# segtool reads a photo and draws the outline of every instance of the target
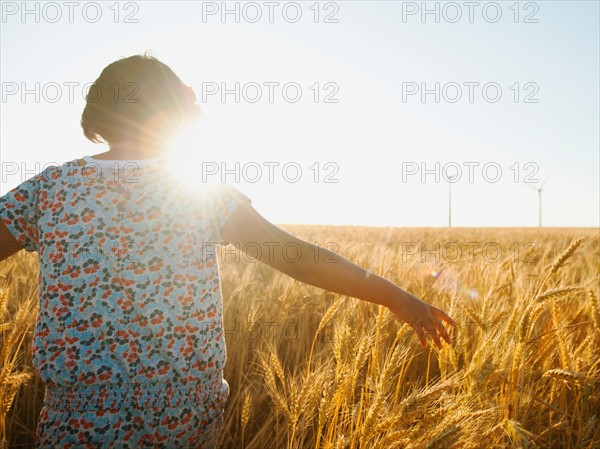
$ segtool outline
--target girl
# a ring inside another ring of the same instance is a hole
[[[456,325],[448,315],[390,282],[323,248],[319,249],[271,224],[251,206],[251,199],[226,183],[193,191],[185,187],[164,167],[170,144],[181,128],[200,114],[194,94],[167,65],[148,55],[137,55],[115,61],[104,69],[87,94],[81,121],[84,134],[91,142],[108,142],[109,151],[47,168],[0,198],[1,261],[21,249],[39,252],[40,305],[33,342],[34,366],[47,390],[37,429],[36,448],[214,448],[220,432],[229,388],[221,373],[226,359],[223,330],[221,291],[214,244],[235,244],[248,249],[247,254],[302,282],[388,307],[401,320],[411,325],[425,348],[427,334],[438,347],[451,342],[443,323]],[[278,249],[292,243],[299,249],[300,259],[290,263]]]

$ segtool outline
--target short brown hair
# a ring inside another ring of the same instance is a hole
[[[194,103],[195,96],[190,97],[190,90],[168,66],[146,52],[142,55],[136,55],[120,59],[105,67],[98,78],[91,86],[86,96],[86,105],[82,114],[81,123],[85,137],[95,143],[107,142],[112,143],[139,132],[148,121],[160,115],[184,122],[198,115],[199,109]]]

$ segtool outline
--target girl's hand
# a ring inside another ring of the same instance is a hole
[[[410,325],[418,336],[420,340],[422,347],[426,348],[426,336],[429,335],[439,349],[442,349],[441,337],[449,344],[453,343],[443,323],[443,321],[452,326],[456,327],[457,323],[448,315],[443,311],[423,301],[409,293],[405,292],[402,298],[392,302],[388,307],[399,319]]]

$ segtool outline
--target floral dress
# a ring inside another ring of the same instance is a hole
[[[47,168],[0,197],[0,217],[25,251],[39,253],[39,307],[33,343],[33,365],[47,389],[37,428],[36,448],[214,448],[223,423],[223,410],[230,389],[222,374],[226,356],[222,316],[222,302],[216,247],[224,243],[218,232],[240,203],[251,200],[229,184],[217,182],[193,188],[181,182],[160,158],[132,161],[107,161],[88,157]]]

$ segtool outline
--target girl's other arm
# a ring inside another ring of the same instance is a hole
[[[451,340],[442,322],[455,326],[457,324],[445,312],[428,304],[402,289],[395,284],[365,269],[345,258],[322,247],[311,244],[288,233],[266,220],[249,203],[241,203],[219,232],[225,241],[238,247],[250,256],[300,281],[329,291],[386,306],[399,318],[410,325],[417,334],[424,348],[426,344],[426,335],[430,336],[440,349],[442,346],[440,337],[450,344]],[[292,260],[281,250],[287,245],[296,247],[289,252],[295,255],[297,249],[299,255]]]
[[[4,260],[10,256],[15,254],[21,250],[22,248],[18,243],[15,237],[11,233],[6,226],[0,218],[0,261]]]

